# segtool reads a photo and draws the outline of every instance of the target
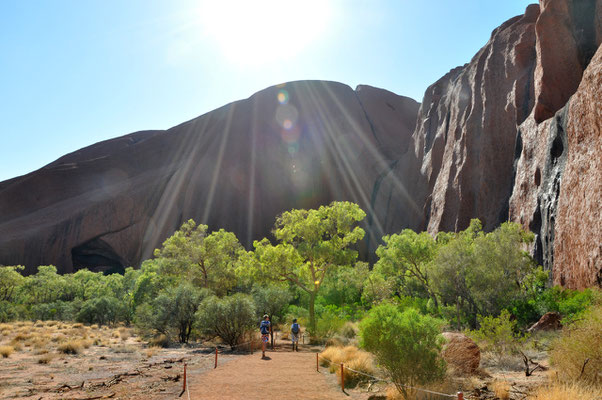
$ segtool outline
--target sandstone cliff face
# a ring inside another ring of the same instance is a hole
[[[532,77],[536,59],[535,46],[535,23],[539,13],[537,4],[528,8],[524,16],[514,17],[495,30],[486,46],[481,49],[469,64],[453,70],[427,89],[419,112],[416,131],[414,132],[412,154],[407,157],[417,160],[418,168],[404,186],[422,188],[413,199],[423,210],[423,220],[431,234],[441,230],[456,231],[467,227],[471,218],[479,218],[483,221],[485,229],[492,229],[508,218],[508,200],[512,191],[512,176],[517,123],[521,122],[526,118],[534,104]],[[403,180],[407,175],[397,172],[394,176]]]
[[[153,250],[185,220],[192,218],[201,223],[235,232],[241,241],[248,246],[254,240],[268,235],[277,215],[287,209],[315,207],[336,200],[354,200],[370,213],[372,190],[376,177],[408,146],[419,104],[381,89],[363,86],[356,91],[340,83],[312,81],[290,83],[266,89],[247,99],[226,106],[166,131],[140,132],[97,144],[65,156],[36,172],[0,184],[0,265],[25,264],[30,272],[36,265],[55,264],[63,273],[84,267],[99,270],[119,270],[151,256]],[[371,214],[368,233],[381,237],[379,218]]]
[[[599,49],[587,69],[577,92],[572,98],[567,108],[568,119],[567,124],[568,154],[561,184],[555,228],[553,277],[556,284],[576,288],[592,287],[596,285],[602,287],[602,119],[602,49]]]
[[[245,100],[236,102],[168,130],[140,132],[91,146],[66,156],[36,172],[0,184],[0,264],[25,264],[28,268],[52,262],[66,273],[78,268],[115,269],[138,264],[187,218],[235,232],[245,245],[268,234],[276,216],[285,209],[314,207],[336,200],[356,201],[367,212],[365,252],[373,250],[383,234],[407,229],[436,231],[466,229],[471,218],[480,218],[488,231],[507,220],[519,222],[537,234],[532,250],[538,262],[553,273],[553,282],[570,287],[602,285],[602,162],[599,154],[602,147],[602,56],[598,49],[602,39],[602,0],[541,0],[539,5],[529,5],[524,15],[512,18],[493,31],[489,41],[468,64],[453,69],[426,90],[422,104],[380,89],[360,85],[356,90],[334,82],[295,82],[269,88]]]

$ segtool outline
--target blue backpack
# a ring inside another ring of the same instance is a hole
[[[269,321],[263,320],[260,325],[260,328],[261,334],[267,334],[269,333],[269,329],[270,323]]]
[[[298,323],[293,323],[291,327],[291,330],[293,334],[298,334],[300,329]]]

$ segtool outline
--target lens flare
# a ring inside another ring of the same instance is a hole
[[[283,89],[279,91],[277,97],[279,103],[282,104],[287,104],[289,99],[289,95],[287,91]]]

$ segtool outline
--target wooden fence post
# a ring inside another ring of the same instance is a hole
[[[344,374],[344,365],[345,364],[341,363],[341,388],[343,392],[345,391]]]
[[[215,353],[215,362],[214,369],[217,368],[218,358],[218,349],[216,346]]]
[[[457,392],[457,398],[458,400],[462,400],[464,399],[463,396],[463,392]]]
[[[318,373],[319,371],[319,353],[316,353],[316,367]]]

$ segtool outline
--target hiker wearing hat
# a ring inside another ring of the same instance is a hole
[[[300,329],[300,325],[297,322],[297,318],[293,319],[293,323],[291,326],[291,330],[292,350],[294,351],[298,351],[298,345]]]
[[[263,315],[263,319],[260,324],[260,329],[262,341],[262,359],[265,358],[265,354],[266,346],[269,340],[269,336],[271,329],[271,323],[270,323],[268,314]]]

